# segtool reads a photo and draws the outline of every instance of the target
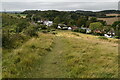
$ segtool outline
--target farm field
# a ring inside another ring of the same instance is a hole
[[[96,19],[100,20],[107,21],[105,22],[109,25],[112,25],[115,21],[119,21],[119,17],[114,17],[112,18],[98,18]]]
[[[3,67],[3,78],[51,78],[117,78],[118,76],[118,40],[116,39],[107,39],[109,40],[100,39],[96,36],[85,34],[68,31],[56,31],[57,34],[45,33],[41,33],[40,31],[38,37],[35,37],[30,39],[21,46],[14,50],[10,51],[6,49],[3,49],[3,59],[2,63]]]

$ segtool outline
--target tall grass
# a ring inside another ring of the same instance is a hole
[[[103,40],[97,38],[99,37],[96,36],[81,34],[76,33],[67,31],[65,32],[61,31],[57,31],[57,34],[54,35],[52,34],[47,33],[47,34],[40,33],[38,38],[32,38],[23,45],[17,49],[16,49],[10,53],[9,54],[6,50],[5,53],[3,55],[3,77],[18,78],[32,78],[32,77],[31,73],[35,70],[39,69],[43,59],[44,62],[44,56],[50,52],[50,50],[52,54],[51,58],[52,56],[57,57],[54,59],[58,60],[62,60],[66,62],[60,64],[65,66],[63,67],[66,69],[66,73],[65,73],[67,78],[117,78],[118,76],[118,47],[116,42],[115,44],[113,39]],[[54,39],[55,37],[59,37],[60,40],[58,41],[59,45],[56,49],[54,45],[53,47],[54,42],[58,39]],[[57,52],[55,51],[60,52],[59,56],[54,56],[54,53]],[[59,47],[61,43],[62,47]],[[61,59],[57,59],[57,58],[61,58]],[[52,64],[55,65],[57,64]]]
[[[66,53],[67,53],[65,57],[68,69],[68,77],[73,78],[117,78],[118,76],[118,60],[117,56],[118,54],[117,49],[117,45],[115,46],[112,44],[106,43],[108,42],[104,43],[98,42],[94,40],[92,41],[94,42],[90,42],[87,40],[81,39],[81,40],[73,38],[68,39],[67,37],[68,41],[69,39],[69,45],[68,43],[69,48],[67,49],[70,49],[65,52]]]
[[[2,54],[6,57],[3,58],[3,78],[7,77],[8,78],[13,78],[11,77],[16,78],[14,77],[19,78],[28,77],[30,72],[31,71],[38,65],[40,64],[40,61],[42,57],[43,56],[48,53],[48,52],[51,48],[51,44],[52,46],[54,36],[49,35],[51,34],[44,35],[46,34],[39,34],[39,38],[33,38],[31,39],[22,46],[20,48],[16,49],[10,53],[6,53]]]

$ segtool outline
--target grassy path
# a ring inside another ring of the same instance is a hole
[[[65,71],[64,65],[65,67],[64,63],[65,65],[64,59],[62,57],[63,52],[64,48],[65,47],[61,37],[56,37],[54,41],[55,41],[54,44],[54,46],[51,52],[46,55],[41,62],[42,62],[40,66],[41,68],[41,69],[37,71],[35,77],[48,78],[65,78],[65,74],[66,76]]]
[[[114,40],[111,39],[107,40],[101,40],[96,37],[98,36],[96,36],[81,34],[73,32],[65,32],[61,31],[56,34],[57,35],[50,34],[46,34],[40,33],[40,36],[37,38],[33,38],[31,39],[22,46],[20,48],[16,49],[10,54],[4,54],[4,56],[5,56],[3,61],[4,69],[3,68],[4,77],[8,77],[15,78],[13,77],[22,78],[69,78],[117,78],[118,70],[118,58],[117,60],[118,53],[117,55],[118,48],[117,43],[114,43]]]

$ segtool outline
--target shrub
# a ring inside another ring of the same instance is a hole
[[[53,35],[54,33],[54,35],[58,33],[54,32],[52,32]]]
[[[24,29],[24,33],[29,36],[31,37],[35,36],[39,36],[37,34],[37,31],[35,27],[33,26],[29,26],[25,31]]]
[[[12,49],[13,47],[13,49],[18,47],[29,38],[29,37],[19,34],[9,34],[9,37],[7,33],[6,35],[5,32],[2,36],[2,47],[8,49]]]
[[[99,39],[108,40],[108,38],[103,36],[98,37]]]
[[[95,35],[100,36],[104,36],[104,33],[92,33]]]
[[[112,38],[119,39],[120,37],[119,36],[115,36]]]
[[[86,33],[86,29],[79,29],[79,32],[84,33]]]
[[[50,31],[45,30],[41,31],[44,33],[48,33]]]
[[[79,29],[74,29],[76,30],[72,30],[75,32],[79,32]]]

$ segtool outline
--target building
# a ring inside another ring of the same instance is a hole
[[[108,38],[112,38],[112,35],[106,34],[103,35]]]
[[[91,29],[82,27],[79,29],[81,29],[85,30],[87,34],[91,33]]]
[[[68,30],[72,30],[72,28],[70,27],[68,27]]]
[[[73,26],[71,27],[73,31],[79,28],[75,26]]]
[[[52,26],[53,25],[53,21],[43,21],[43,24],[48,26]]]
[[[71,27],[64,24],[58,24],[58,28],[57,26],[58,29],[67,30],[71,30],[72,28]]]

